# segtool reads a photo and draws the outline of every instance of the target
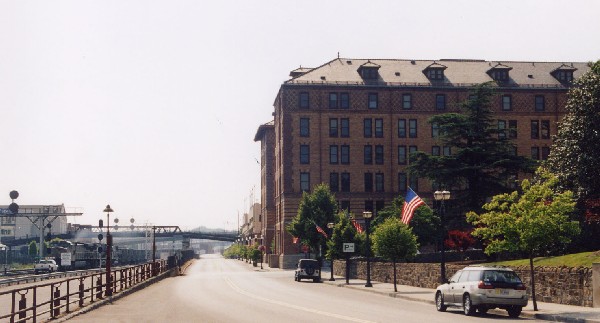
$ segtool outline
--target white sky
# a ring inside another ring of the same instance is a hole
[[[272,105],[281,83],[299,66],[316,67],[336,57],[339,51],[341,57],[420,59],[465,58],[492,60],[557,61],[588,61],[600,59],[600,0],[426,1],[368,1],[198,0],[30,1],[0,1],[0,204],[10,204],[9,191],[19,190],[18,204],[61,204],[83,208],[84,215],[75,222],[96,224],[108,202],[119,219],[193,228],[198,226],[236,228],[237,214],[246,212],[251,188],[256,187],[256,200],[260,199],[260,144],[252,141],[258,126],[272,119]]]

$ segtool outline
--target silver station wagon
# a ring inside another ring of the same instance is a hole
[[[435,296],[436,308],[439,311],[445,311],[448,306],[453,306],[462,307],[465,315],[473,315],[477,311],[482,314],[486,313],[490,309],[497,308],[506,309],[510,317],[518,317],[521,313],[523,307],[527,305],[528,301],[528,297],[525,287],[515,272],[509,268],[497,267],[469,266],[457,272],[448,282],[437,287]]]

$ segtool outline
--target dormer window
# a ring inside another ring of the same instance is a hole
[[[573,73],[578,69],[573,66],[571,66],[563,64],[559,67],[551,72],[551,73],[556,79],[562,83],[571,83],[573,80]]]
[[[429,80],[433,80],[438,81],[444,80],[444,71],[447,67],[438,63],[434,62],[434,63],[430,65],[423,70],[423,72],[427,77]]]
[[[494,80],[498,82],[507,82],[509,79],[509,71],[513,68],[500,63],[497,64],[487,71],[487,72],[490,77]]]
[[[378,79],[379,75],[378,71],[380,67],[380,65],[378,65],[369,61],[367,63],[363,64],[358,68],[358,72],[363,79],[366,80],[374,80]]]

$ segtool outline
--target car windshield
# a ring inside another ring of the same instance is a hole
[[[482,280],[486,282],[493,282],[514,283],[521,283],[520,278],[514,272],[510,271],[505,271],[489,270],[483,272]]]

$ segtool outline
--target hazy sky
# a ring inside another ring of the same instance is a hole
[[[238,213],[245,213],[254,186],[257,201],[260,196],[260,144],[252,142],[258,126],[272,119],[273,104],[278,88],[296,67],[316,67],[336,57],[410,59],[466,58],[492,60],[557,61],[588,61],[600,59],[600,0],[438,1],[310,1],[248,1],[176,1],[124,0],[110,1],[0,1],[0,204],[10,204],[9,191],[19,190],[18,204],[62,204],[82,208],[84,215],[73,222],[96,224],[108,202],[122,221],[135,217],[136,222],[192,228],[199,226],[236,228]]]

